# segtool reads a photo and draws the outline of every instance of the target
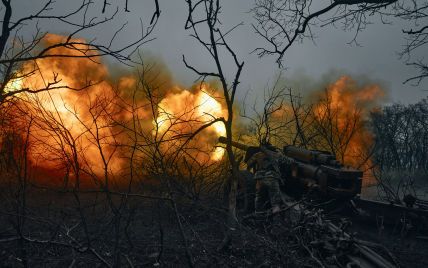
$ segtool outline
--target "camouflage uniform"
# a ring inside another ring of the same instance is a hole
[[[244,200],[245,213],[248,214],[253,213],[255,210],[255,196],[256,182],[254,179],[254,175],[250,172],[247,170],[240,170],[240,174],[242,179],[243,179],[244,191]]]
[[[281,204],[281,195],[280,191],[279,186],[280,175],[274,171],[270,171],[260,170],[255,173],[256,187],[255,204],[255,208],[256,212],[260,212],[265,210],[267,200],[265,199],[266,192],[269,197],[272,208],[279,207]]]
[[[267,201],[265,198],[266,193],[269,197],[270,201],[273,210],[279,210],[282,201],[279,183],[281,176],[279,169],[280,162],[286,161],[285,157],[282,154],[271,151],[265,150],[254,154],[247,162],[248,168],[252,168],[256,171],[254,178],[256,181],[256,185],[255,208],[256,212],[260,212],[265,210],[265,206]]]

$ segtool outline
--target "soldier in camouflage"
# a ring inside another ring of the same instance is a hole
[[[275,214],[279,212],[282,199],[279,185],[281,177],[279,165],[285,162],[289,162],[288,158],[275,150],[277,149],[269,144],[260,147],[260,151],[250,157],[247,162],[247,169],[249,170],[253,169],[255,173],[254,179],[256,180],[256,185],[255,208],[256,212],[263,212],[266,204],[264,195],[267,191],[272,208],[272,213]]]

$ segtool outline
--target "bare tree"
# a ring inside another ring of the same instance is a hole
[[[288,50],[296,43],[302,42],[306,39],[314,40],[314,28],[331,25],[346,30],[352,30],[356,33],[350,43],[357,43],[358,34],[369,25],[373,23],[371,18],[377,15],[382,23],[389,24],[388,18],[399,18],[415,25],[408,29],[403,29],[407,42],[404,49],[400,53],[401,57],[405,58],[406,64],[416,67],[418,74],[409,78],[405,82],[413,81],[417,84],[428,75],[427,66],[423,58],[412,60],[410,56],[418,50],[422,51],[426,48],[428,26],[426,21],[427,17],[428,4],[423,0],[402,1],[398,0],[382,0],[378,1],[366,0],[343,0],[321,1],[304,0],[294,1],[264,0],[256,0],[252,12],[256,21],[253,27],[257,34],[263,38],[267,45],[266,47],[259,47],[254,50],[260,57],[272,55],[276,56],[277,65],[281,66]]]
[[[35,93],[48,90],[61,88],[82,89],[82,87],[77,88],[61,84],[61,78],[57,74],[53,74],[53,79],[40,88],[33,88],[27,85],[22,85],[21,80],[36,74],[38,69],[37,60],[42,59],[68,57],[88,59],[99,61],[102,56],[110,56],[123,63],[131,63],[131,54],[142,45],[151,40],[149,36],[157,21],[158,15],[154,15],[148,27],[141,26],[141,32],[139,36],[123,45],[118,46],[114,45],[127,23],[116,26],[117,30],[113,31],[106,43],[99,42],[95,36],[92,40],[86,41],[80,38],[88,32],[92,32],[109,23],[113,23],[119,14],[118,8],[106,17],[100,18],[95,16],[91,17],[92,9],[95,3],[89,0],[83,0],[75,6],[73,11],[62,12],[60,7],[53,0],[46,0],[39,9],[19,18],[13,16],[16,6],[9,0],[3,0],[2,5],[2,31],[0,37],[0,103],[17,94],[24,92]],[[56,39],[52,38],[52,32],[40,28],[38,24],[47,23],[61,25],[68,28],[71,34]],[[100,81],[88,81],[84,88]],[[158,8],[154,14],[160,14]]]
[[[312,112],[313,104],[304,104],[301,95],[296,95],[290,88],[288,94],[290,103],[291,111],[293,115],[294,127],[294,134],[292,139],[291,144],[301,146],[305,148],[312,145],[312,141],[317,135],[310,130],[314,120],[312,116]]]
[[[154,20],[159,18],[161,12],[159,2],[159,0],[153,0],[155,6],[155,10],[154,11],[151,19],[150,24],[152,24]],[[112,4],[107,0],[103,0],[103,4],[102,13],[105,13],[108,6]],[[130,12],[129,7],[129,0],[125,0],[124,11],[126,12]]]
[[[9,220],[18,238],[18,250],[17,254],[22,258],[22,262],[24,266],[28,266],[28,260],[25,237],[25,231],[27,227],[28,199],[28,195],[30,167],[29,153],[31,145],[30,140],[33,124],[33,117],[25,115],[25,120],[19,120],[19,125],[22,129],[22,131],[10,130],[6,137],[6,145],[5,147],[8,159],[7,164],[7,168],[12,172],[8,173],[2,172],[7,177],[11,180],[9,185],[11,185],[10,190],[12,190],[4,201],[8,204],[8,208],[5,212],[11,214],[10,220]],[[7,185],[3,180],[2,185]]]
[[[176,202],[175,190],[170,184],[173,179],[175,168],[173,159],[180,159],[171,152],[182,154],[184,150],[173,150],[178,143],[172,143],[170,151],[162,145],[184,138],[180,136],[173,139],[159,130],[157,136],[151,128],[139,124],[160,124],[157,118],[159,107],[155,105],[162,99],[154,97],[155,93],[143,76],[141,82],[148,87],[140,87],[139,83],[130,98],[125,97],[117,92],[106,91],[103,95],[89,95],[85,92],[75,93],[85,97],[84,104],[80,103],[77,107],[53,95],[60,92],[49,91],[37,94],[26,94],[21,96],[22,103],[16,105],[23,116],[34,116],[34,129],[31,134],[32,145],[37,145],[39,153],[31,152],[33,164],[36,157],[57,170],[59,174],[64,172],[64,184],[61,189],[54,185],[44,185],[36,180],[31,180],[32,191],[41,188],[55,194],[60,193],[62,198],[66,198],[70,193],[72,198],[65,207],[59,208],[73,215],[72,220],[52,220],[49,215],[45,217],[39,216],[42,221],[49,221],[49,225],[41,227],[32,221],[28,224],[24,235],[19,235],[23,227],[18,228],[17,236],[0,241],[6,243],[19,240],[23,243],[22,250],[38,244],[49,246],[56,245],[60,248],[70,248],[73,253],[72,264],[76,263],[76,257],[85,259],[85,255],[89,255],[89,259],[94,257],[102,264],[109,267],[120,266],[124,261],[133,266],[125,249],[133,246],[135,239],[128,233],[135,229],[131,224],[135,216],[135,203],[131,199],[139,198],[153,200],[170,205],[175,213],[178,227],[181,232],[189,266],[194,262],[189,249],[181,215]],[[155,178],[160,178],[160,196],[149,196],[139,193],[132,181],[141,174],[141,166],[146,169],[145,175],[150,175]],[[24,220],[33,217],[36,212],[28,213],[31,209],[22,208],[21,200],[26,199],[11,197],[11,202],[21,202],[13,214]],[[44,239],[42,235],[30,238],[35,229],[35,225],[51,238]],[[118,170],[117,165],[120,157],[129,161],[121,163],[130,174]],[[140,117],[150,106],[154,117]],[[141,99],[141,91],[145,91],[151,99]],[[24,251],[21,260],[35,261],[31,256],[27,258]],[[120,191],[124,183],[129,179],[126,191]],[[114,180],[119,177],[122,185],[115,185]],[[120,148],[125,148],[126,153],[122,157]],[[94,215],[100,207],[103,214]],[[133,116],[117,116],[122,114],[128,113]],[[0,215],[6,212],[1,208]],[[156,260],[160,261],[161,252]],[[139,174],[133,174],[138,169]],[[127,118],[124,122],[121,118]]]
[[[271,87],[267,86],[264,91],[263,100],[264,105],[260,111],[257,106],[258,100],[256,99],[253,104],[251,114],[255,114],[253,115],[247,114],[245,102],[244,102],[241,116],[249,120],[249,125],[251,128],[251,134],[255,135],[257,140],[260,144],[268,142],[275,144],[281,144],[288,143],[291,126],[294,120],[294,118],[290,116],[288,97],[291,90],[281,85],[281,76],[279,75]]]
[[[375,165],[374,174],[378,182],[379,192],[382,198],[390,200],[400,201],[402,197],[409,193],[415,195],[415,187],[419,184],[426,184],[425,179],[428,172],[428,161],[427,157],[428,153],[427,135],[428,117],[428,107],[426,99],[415,104],[407,105],[396,104],[384,107],[382,110],[376,111],[371,114],[371,128],[375,136],[375,148],[373,159]]]
[[[212,121],[221,121],[225,124],[227,142],[226,146],[226,150],[233,174],[229,196],[229,213],[228,218],[229,230],[222,247],[226,246],[229,242],[231,237],[229,231],[233,231],[236,227],[237,220],[236,215],[236,201],[239,171],[238,163],[235,158],[231,144],[233,135],[232,131],[234,116],[233,107],[241,73],[244,63],[239,60],[236,54],[228,44],[225,38],[236,26],[225,33],[220,27],[220,22],[219,18],[221,7],[219,0],[208,0],[198,1],[186,0],[188,8],[188,15],[185,26],[186,30],[190,30],[192,32],[191,36],[206,50],[213,62],[215,71],[201,71],[189,64],[183,55],[183,60],[185,65],[194,72],[203,80],[210,78],[218,79],[221,84],[221,88],[228,113],[227,118],[217,118]],[[225,72],[224,67],[226,57],[231,57],[235,66],[235,71],[230,79]]]
[[[318,145],[318,149],[326,149],[334,154],[343,164],[348,154],[350,143],[358,131],[360,131],[362,127],[361,114],[361,109],[357,108],[351,109],[344,114],[341,112],[341,108],[337,103],[333,103],[331,95],[326,89],[325,93],[319,103],[314,107],[312,115],[314,119],[313,127],[318,135],[320,144]]]
[[[257,22],[253,27],[258,34],[265,39],[270,48],[257,48],[258,56],[273,55],[277,55],[277,64],[282,65],[282,61],[287,51],[294,43],[303,41],[306,38],[313,39],[312,27],[318,24],[325,25],[333,25],[342,22],[343,28],[347,29],[356,27],[356,34],[365,27],[368,22],[368,16],[378,12],[381,9],[393,4],[396,0],[373,1],[357,0],[344,0],[326,1],[326,3],[321,3],[310,0],[292,1],[264,0],[255,0],[255,6],[252,11]]]
[[[413,26],[402,30],[405,35],[406,43],[403,50],[400,52],[400,56],[405,59],[407,65],[414,67],[417,70],[418,74],[409,78],[404,82],[413,82],[417,86],[424,78],[428,77],[428,64],[424,58],[415,58],[411,56],[418,52],[422,52],[426,49],[428,42],[428,3],[424,1],[411,0],[413,1],[402,1],[394,7],[395,15],[404,20],[411,22]]]

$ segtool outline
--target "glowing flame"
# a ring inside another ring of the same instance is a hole
[[[11,80],[5,87],[7,92],[28,88],[32,90],[45,88],[53,83],[55,87],[84,88],[89,84],[93,84],[88,88],[76,91],[63,88],[32,94],[20,93],[24,113],[36,115],[38,121],[32,128],[32,143],[35,144],[30,151],[30,159],[47,169],[56,170],[63,165],[62,161],[71,154],[71,149],[64,146],[64,139],[76,139],[78,144],[79,165],[88,171],[103,174],[103,159],[110,159],[108,171],[114,173],[123,169],[128,152],[123,149],[118,153],[117,144],[130,142],[126,135],[117,130],[117,122],[129,123],[134,116],[129,110],[121,108],[133,103],[130,94],[138,85],[139,77],[126,72],[120,77],[112,78],[106,65],[98,63],[91,59],[65,57],[59,58],[40,59],[23,65],[22,73],[34,72],[33,75]],[[180,135],[187,135],[217,117],[223,116],[227,113],[219,101],[216,91],[208,85],[198,86],[188,89],[174,87],[170,76],[164,74],[150,78],[151,83],[159,83],[155,87],[161,89],[160,95],[164,95],[158,107],[158,115],[154,121],[146,100],[142,96],[137,97],[138,119],[143,132],[148,134],[158,132],[167,136]],[[214,148],[218,136],[226,134],[223,124],[218,122],[203,131],[192,140],[187,153],[195,160],[202,163],[220,160],[224,153],[222,148]],[[42,41],[49,44],[61,42],[64,37],[50,34]],[[78,51],[65,48],[58,48],[60,54],[74,55]],[[100,156],[100,146],[103,151],[104,156]],[[96,145],[96,137],[102,141]]]
[[[153,124],[157,127],[157,131],[162,134],[166,133],[167,135],[172,136],[180,134],[191,133],[203,125],[213,120],[218,117],[224,116],[226,112],[221,103],[217,101],[215,96],[209,94],[207,88],[209,86],[204,85],[201,90],[194,93],[187,90],[180,90],[176,93],[169,94],[159,103],[158,116]],[[210,144],[214,144],[217,137],[226,134],[224,124],[220,122],[216,122],[205,130],[203,137],[196,137],[195,139],[203,148],[208,140],[211,140]],[[224,153],[224,149],[217,147],[210,154],[210,159],[216,161],[221,159]],[[197,159],[201,161],[206,161],[202,156],[198,156]]]
[[[17,78],[9,81],[7,85],[5,87],[5,92],[7,93],[17,91],[23,88],[23,78]]]
[[[373,84],[359,85],[351,78],[347,76],[342,76],[336,81],[328,86],[324,93],[319,93],[319,102],[314,106],[315,116],[319,120],[326,117],[331,117],[332,129],[335,132],[332,139],[337,143],[337,157],[347,165],[366,170],[372,166],[369,153],[371,147],[373,142],[373,136],[366,123],[367,123],[370,112],[378,106],[386,94],[379,85]],[[369,178],[365,176],[363,184],[371,183]],[[327,147],[321,149],[331,149]]]
[[[198,99],[198,103],[199,111],[202,117],[208,121],[214,117],[224,116],[226,113],[219,102],[209,95],[203,90]],[[216,122],[211,126],[214,130],[217,136],[226,136],[226,130],[224,124],[221,122]],[[223,157],[224,149],[220,147],[216,147],[214,151],[211,154],[211,160],[219,160]]]
[[[338,160],[348,166],[366,171],[372,168],[371,156],[373,143],[373,136],[368,125],[370,112],[381,106],[385,96],[385,92],[378,84],[356,81],[348,76],[343,76],[335,81],[317,88],[304,98],[302,107],[299,102],[296,107],[286,104],[272,114],[273,118],[269,123],[272,129],[288,121],[293,123],[288,125],[286,130],[280,130],[274,136],[273,141],[276,145],[293,144],[300,146],[305,146],[309,149],[328,151],[336,155]],[[363,184],[371,183],[369,176],[364,176]],[[293,109],[296,109],[296,117],[300,119],[297,126]],[[303,136],[299,136],[298,130],[303,132]],[[253,143],[250,136],[248,143]]]

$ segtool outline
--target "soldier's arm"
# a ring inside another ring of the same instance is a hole
[[[263,153],[259,152],[257,153],[256,153],[248,160],[247,165],[247,170],[251,169],[251,168],[255,167],[255,166],[261,157],[263,157]]]
[[[276,155],[277,153],[277,158],[279,163],[282,164],[292,164],[294,161],[294,159],[284,155],[282,152],[277,152]]]

